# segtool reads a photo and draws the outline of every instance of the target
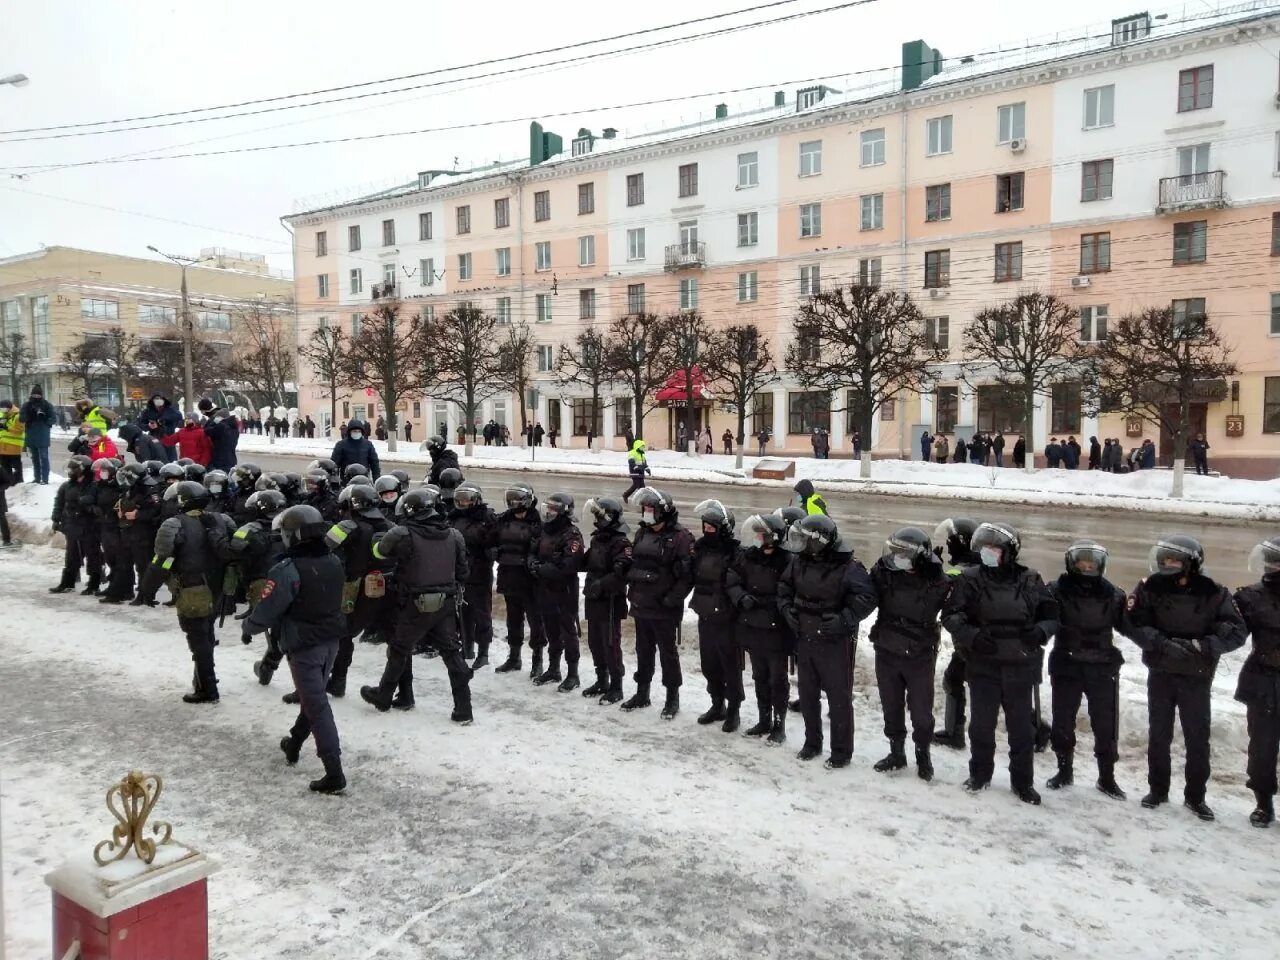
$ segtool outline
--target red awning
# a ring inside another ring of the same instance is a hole
[[[668,377],[663,387],[658,390],[655,395],[655,400],[667,402],[676,401],[683,402],[689,400],[689,391],[686,370],[682,369],[677,371]],[[699,367],[695,365],[688,371],[692,384],[692,396],[695,401],[712,399],[712,395],[707,388],[705,379]]]

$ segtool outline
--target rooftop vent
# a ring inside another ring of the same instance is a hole
[[[902,80],[902,90],[906,91],[916,89],[929,79],[942,71],[943,57],[941,51],[932,48],[921,40],[905,42],[902,46],[901,72]]]
[[[715,106],[715,119],[726,119],[729,113],[727,104],[722,103]]]

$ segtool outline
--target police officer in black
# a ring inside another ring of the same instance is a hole
[[[441,477],[444,470],[449,469],[461,469],[456,452],[448,447],[445,439],[438,435],[434,435],[425,441],[425,446],[431,457],[432,465],[426,482],[441,487]]]
[[[1151,574],[1136,586],[1128,601],[1132,626],[1131,638],[1143,651],[1143,660],[1148,668],[1148,710],[1149,716],[1148,767],[1149,792],[1141,801],[1143,808],[1154,809],[1168,800],[1171,778],[1171,751],[1175,712],[1180,716],[1186,748],[1184,804],[1205,822],[1215,818],[1204,798],[1210,771],[1211,685],[1220,656],[1243,645],[1248,630],[1227,589],[1203,574],[1204,550],[1194,538],[1178,535],[1160,539],[1151,549],[1149,563]]]
[[[121,462],[114,458],[103,458],[93,463],[94,497],[91,510],[93,516],[103,564],[106,569],[99,580],[108,585],[107,589],[100,591],[106,597],[109,592],[109,579],[111,574],[119,565],[128,563],[119,526],[119,518],[115,509],[122,493],[115,479]]]
[[[465,542],[440,514],[438,496],[429,489],[416,489],[401,498],[398,508],[399,522],[373,545],[373,555],[379,559],[392,559],[396,562],[398,588],[394,629],[388,643],[387,664],[378,687],[362,686],[361,697],[383,713],[391,708],[393,695],[398,689],[402,706],[412,705],[412,656],[420,641],[436,649],[449,674],[454,703],[451,719],[458,724],[470,724],[473,718],[469,684],[472,674],[463,657],[458,634],[458,606],[468,571]]]
[[[328,472],[319,466],[308,470],[301,477],[303,503],[314,507],[318,510],[325,521],[332,525],[342,520],[336,493],[332,488]]]
[[[746,736],[757,737],[768,736],[768,742],[775,745],[785,742],[785,725],[790,687],[787,666],[788,657],[794,652],[794,637],[783,619],[778,603],[778,584],[791,557],[782,547],[787,531],[786,523],[776,515],[753,515],[744,523],[741,533],[742,546],[726,576],[725,588],[738,613],[738,641],[749,655],[758,710],[758,722],[746,730]]]
[[[912,737],[919,779],[930,781],[934,773],[930,753],[934,729],[933,705],[935,668],[941,633],[939,615],[951,588],[951,578],[945,574],[926,533],[915,526],[897,530],[885,543],[881,556],[869,574],[879,613],[869,633],[874,648],[876,677],[884,718],[884,732],[890,744],[890,753],[873,766],[878,773],[905,769],[906,712],[910,712]]]
[[[854,557],[852,548],[841,541],[836,524],[827,516],[815,513],[795,522],[790,528],[784,546],[793,556],[778,585],[780,611],[797,639],[798,684],[806,738],[797,758],[809,761],[822,753],[823,739],[820,692],[827,694],[831,728],[831,752],[824,765],[830,770],[849,766],[854,747],[854,722],[852,706],[852,650],[857,638],[859,624],[874,608],[875,599],[867,571]]]
[[[539,537],[534,543],[528,562],[528,568],[536,583],[536,602],[548,638],[549,653],[547,669],[534,680],[537,685],[557,683],[559,692],[568,692],[580,686],[578,667],[580,656],[578,613],[578,575],[584,556],[583,538],[573,518],[574,500],[568,493],[554,493],[543,504],[544,517]],[[566,674],[561,678],[561,656],[565,660]]]
[[[87,569],[88,587],[82,592],[87,595],[95,594],[100,584],[102,575],[102,561],[94,511],[96,504],[96,489],[92,476],[92,462],[87,455],[75,455],[68,460],[65,470],[67,478],[58,488],[52,511],[52,524],[54,531],[62,533],[65,539],[64,564],[59,584],[49,589],[49,593],[65,593],[74,589],[82,565]]]
[[[161,500],[160,516],[162,521],[174,517],[180,512],[176,496],[176,490],[177,484],[185,480],[185,468],[180,464],[175,462],[164,464],[160,469],[158,475],[159,482],[158,489]]]
[[[1255,546],[1249,556],[1249,570],[1259,581],[1236,592],[1234,599],[1251,636],[1252,649],[1239,674],[1235,698],[1246,704],[1249,741],[1248,750],[1247,785],[1254,793],[1257,808],[1250,814],[1250,824],[1264,829],[1274,821],[1274,797],[1277,792],[1277,758],[1280,753],[1280,538],[1272,538]]]
[[[462,629],[464,636],[464,656],[473,649],[475,658],[470,667],[474,671],[488,665],[488,654],[492,639],[492,604],[494,569],[498,527],[496,514],[484,501],[481,488],[474,483],[464,482],[456,488],[450,522],[462,536],[467,548],[468,574],[464,583],[464,603],[462,609]]]
[[[140,585],[150,564],[160,520],[160,502],[156,492],[156,485],[143,464],[124,464],[117,472],[116,481],[121,493],[116,508],[126,560],[111,571],[111,578],[104,601],[109,603],[129,601],[131,605],[140,605],[143,601],[134,597],[135,585]]]
[[[387,474],[380,477],[374,483],[374,490],[381,504],[381,508],[384,515],[390,522],[395,523],[396,507],[402,493],[400,482],[395,476]]]
[[[735,626],[737,610],[727,591],[727,576],[737,560],[739,545],[734,536],[735,520],[733,513],[718,500],[706,500],[695,506],[694,513],[701,522],[701,535],[695,544],[691,565],[693,584],[690,606],[698,617],[700,663],[711,701],[711,707],[696,719],[701,726],[722,722],[722,732],[733,733],[740,727],[740,706],[744,698],[742,648],[737,642]]]
[[[335,697],[344,697],[349,668],[353,658],[355,638],[368,629],[382,628],[384,635],[388,635],[393,602],[387,596],[387,576],[392,563],[375,557],[373,551],[375,540],[391,528],[372,487],[355,484],[342,489],[338,499],[343,518],[329,529],[326,539],[334,553],[342,560],[344,568],[341,609],[346,618],[328,685],[328,692]],[[412,691],[409,687],[407,701],[394,700],[392,705],[413,706]]]
[[[546,641],[542,619],[536,604],[534,579],[527,566],[533,545],[540,535],[542,523],[536,511],[537,499],[532,488],[524,484],[513,484],[505,493],[506,510],[497,517],[497,590],[503,595],[506,606],[506,623],[509,654],[505,662],[497,667],[495,672],[504,673],[522,669],[521,652],[527,619],[532,657],[531,679],[535,679],[542,674],[542,651]]]
[[[1048,664],[1052,690],[1052,745],[1058,762],[1058,772],[1045,783],[1052,790],[1072,785],[1076,722],[1082,696],[1086,697],[1098,770],[1097,788],[1112,799],[1123,800],[1127,797],[1115,780],[1114,770],[1118,755],[1119,673],[1125,659],[1114,643],[1114,632],[1129,632],[1125,593],[1104,578],[1108,553],[1103,546],[1089,539],[1074,542],[1065,553],[1065,572],[1049,587],[1059,605],[1059,622]]]
[[[203,482],[210,495],[210,510],[232,516],[233,510],[234,498],[228,476],[223,470],[207,470]]]
[[[463,482],[463,475],[460,469],[453,466],[440,471],[440,478],[436,484],[439,488],[442,505],[448,515],[454,508],[457,487]]]
[[[179,625],[186,637],[194,665],[193,690],[182,698],[187,703],[216,703],[219,699],[214,663],[214,628],[215,598],[221,590],[226,559],[229,555],[227,541],[233,532],[225,515],[205,512],[209,495],[203,484],[183,480],[176,485],[174,497],[179,513],[162,522],[156,536],[153,560],[139,590],[139,597],[144,604],[152,605],[160,583],[167,580],[174,598]]]
[[[966,697],[964,660],[962,654],[953,644],[953,650],[943,674],[944,707],[942,728],[934,733],[933,742],[938,745],[961,750],[965,748]],[[979,558],[971,547],[971,538],[978,525],[977,521],[962,517],[944,519],[936,529],[932,540],[936,554],[941,558],[945,547],[948,562],[944,572],[950,577],[959,577],[965,570],[979,565]]]
[[[317,469],[324,471],[328,478],[331,490],[335,492],[342,487],[341,471],[335,462],[329,458],[318,458],[310,463],[307,468],[307,472]]]
[[[262,474],[262,469],[252,462],[243,462],[236,465],[228,474],[233,486],[233,497],[229,513],[234,524],[238,526],[253,520],[253,516],[246,506],[247,500],[257,489],[256,485]]]
[[[254,633],[276,631],[291,672],[300,703],[299,714],[288,735],[279,742],[289,766],[297,763],[302,745],[313,734],[318,755],[324,767],[324,776],[310,782],[310,791],[339,795],[346,787],[337,726],[325,691],[344,626],[341,608],[343,576],[342,563],[330,553],[324,538],[330,525],[312,505],[298,505],[277,514],[272,524],[285,547],[285,555],[269,569],[259,600],[244,623],[241,639],[248,644]]]
[[[636,692],[621,705],[627,711],[650,706],[650,687],[654,672],[655,655],[660,659],[666,698],[661,715],[662,719],[673,719],[679,711],[679,688],[683,684],[677,636],[686,598],[692,587],[692,559],[695,539],[680,523],[674,503],[667,494],[650,487],[639,491],[635,497],[642,516],[633,544],[632,563],[627,574],[630,611],[635,623],[637,661]]]
[[[240,582],[245,586],[250,615],[260,602],[270,569],[284,557],[286,549],[279,529],[273,527],[273,519],[288,507],[284,494],[274,490],[255,491],[247,501],[246,509],[256,514],[256,519],[237,528],[227,544]],[[266,652],[262,659],[254,662],[253,671],[261,686],[269,685],[284,656],[277,629],[266,630]]]
[[[1017,563],[1020,541],[1017,531],[1005,523],[981,523],[970,541],[980,560],[980,566],[966,570],[956,581],[944,607],[943,622],[965,660],[966,678],[972,699],[972,713],[969,727],[970,749],[969,777],[964,786],[971,793],[988,788],[994,771],[995,737],[998,716],[1003,708],[1009,743],[1011,788],[1023,802],[1039,805],[1041,798],[1034,786],[1034,756],[1033,691],[1040,668],[1040,652],[1056,631],[1058,619],[1057,603],[1037,572]]]
[[[596,682],[583,690],[583,697],[599,697],[599,704],[619,703],[623,698],[624,667],[621,640],[622,624],[628,613],[626,597],[626,576],[632,561],[632,546],[627,525],[622,519],[622,504],[612,497],[588,500],[584,512],[593,522],[592,537],[585,556],[584,613],[587,621],[588,643],[596,674]]]

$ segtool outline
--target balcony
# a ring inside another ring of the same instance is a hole
[[[691,241],[668,245],[665,249],[665,270],[670,271],[675,271],[687,268],[700,268],[706,265],[706,242]]]
[[[1229,203],[1225,193],[1225,171],[1218,170],[1161,178],[1159,182],[1159,198],[1156,213],[1173,213],[1201,209],[1218,209],[1227,207]]]
[[[398,289],[398,283],[390,282],[379,284],[372,284],[371,288],[372,298],[375,301],[387,299],[394,299],[399,296]]]

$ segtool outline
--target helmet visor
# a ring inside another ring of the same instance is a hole
[[[819,553],[828,546],[826,540],[814,531],[806,528],[800,524],[792,524],[783,543],[783,549],[793,553],[814,555]]]
[[[882,552],[882,556],[889,567],[902,571],[911,570],[919,558],[929,551],[920,544],[890,537],[885,542]]]
[[[703,523],[710,524],[722,529],[733,527],[732,515],[722,502],[716,499],[708,499],[697,504],[694,509],[695,515],[699,517]]]
[[[532,496],[530,492],[527,488],[519,487],[510,487],[505,493],[505,502],[509,510],[526,509],[531,506]]]
[[[600,501],[595,498],[590,498],[584,506],[585,515],[591,518],[593,523],[598,529],[609,525],[614,519],[612,513],[601,505]]]
[[[1269,542],[1263,542],[1256,545],[1252,550],[1248,559],[1248,570],[1254,576],[1261,578],[1280,574],[1280,544]]]
[[[1170,576],[1180,576],[1190,571],[1193,556],[1187,549],[1177,544],[1166,541],[1159,541],[1151,549],[1149,553],[1149,571],[1154,574]]]
[[[740,539],[744,546],[762,548],[771,545],[777,545],[777,536],[760,515],[751,515],[744,523],[740,532]]]
[[[1091,542],[1079,542],[1071,545],[1065,553],[1065,565],[1068,573],[1089,577],[1100,577],[1104,574],[1108,552],[1102,545]]]
[[[454,492],[454,500],[457,508],[463,510],[469,509],[480,502],[479,493],[477,490],[466,486],[461,486]]]

